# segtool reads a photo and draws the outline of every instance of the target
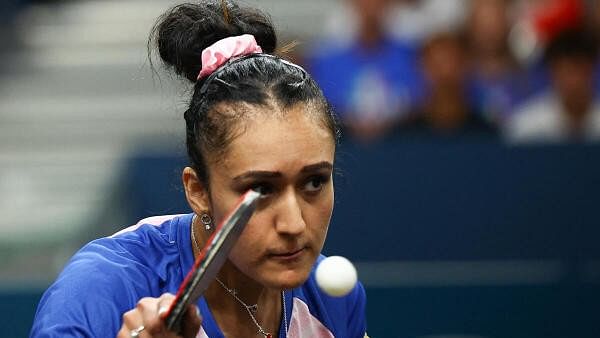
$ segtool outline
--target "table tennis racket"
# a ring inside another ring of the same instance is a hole
[[[197,257],[193,266],[181,284],[173,302],[163,317],[168,329],[175,332],[179,332],[182,318],[189,304],[195,304],[215,278],[218,272],[226,260],[230,251],[256,208],[257,203],[261,194],[252,190],[248,190],[240,199],[234,208],[224,220],[218,225],[206,244]]]

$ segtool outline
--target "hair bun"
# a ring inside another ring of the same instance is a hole
[[[175,6],[169,10],[160,17],[152,30],[149,41],[149,48],[157,48],[160,57],[167,66],[173,67],[176,74],[183,76],[194,83],[202,66],[201,55],[203,50],[217,41],[226,37],[247,34],[252,34],[265,53],[273,53],[276,47],[277,41],[274,28],[269,18],[257,9],[240,7],[230,1],[224,0],[222,1],[205,1],[195,4],[187,3]]]

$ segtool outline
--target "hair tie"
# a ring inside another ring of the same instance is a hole
[[[234,58],[256,53],[262,53],[262,49],[257,43],[254,36],[249,34],[244,34],[244,35],[228,37],[220,40],[216,42],[202,51],[202,68],[197,78],[199,80],[211,74],[228,61]]]

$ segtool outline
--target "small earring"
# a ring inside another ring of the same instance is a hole
[[[210,216],[207,213],[203,213],[200,218],[200,220],[205,227],[206,230],[210,230],[211,228],[212,220]]]

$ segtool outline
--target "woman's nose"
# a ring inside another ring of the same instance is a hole
[[[288,190],[281,197],[280,203],[277,209],[276,221],[275,223],[276,229],[279,233],[291,235],[297,235],[301,233],[305,230],[306,226],[303,216],[299,198],[293,188]]]

